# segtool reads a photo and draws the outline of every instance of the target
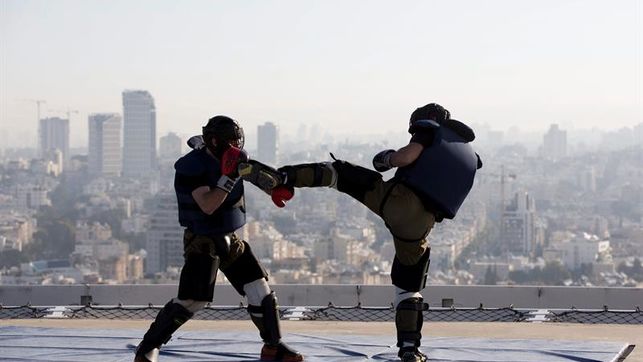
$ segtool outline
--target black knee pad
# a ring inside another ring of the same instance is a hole
[[[187,255],[185,259],[185,263],[181,272],[179,286],[178,298],[184,300],[192,299],[198,301],[212,301],[217,272],[219,267],[219,259],[217,256],[213,257],[208,254],[195,252]]]
[[[279,314],[277,306],[277,300],[274,291],[262,299],[261,306],[248,305],[247,309],[252,321],[256,325],[260,332],[260,336],[265,343],[272,344],[277,344],[281,338],[279,322]]]
[[[249,244],[245,241],[242,241],[245,245],[243,253],[231,264],[224,270],[223,268],[222,271],[239,294],[245,296],[245,292],[242,287],[246,284],[262,278],[267,278],[268,274],[252,252]]]
[[[421,331],[423,324],[423,311],[428,309],[428,305],[424,303],[422,298],[413,297],[404,300],[399,303],[396,309],[396,313],[397,345],[399,347],[403,347],[404,342],[411,343],[416,347],[420,346],[421,336]]]
[[[430,262],[430,248],[428,248],[419,260],[417,264],[411,266],[402,264],[396,256],[394,259],[391,274],[392,283],[396,286],[407,291],[414,292],[418,292],[424,288],[426,284],[427,275]]]
[[[170,301],[161,309],[149,329],[144,336],[144,338],[139,347],[137,353],[145,354],[155,348],[159,348],[163,344],[167,343],[171,337],[171,336],[177,329],[191,318],[194,314],[180,304]]]
[[[372,170],[346,162],[347,161],[338,160],[332,163],[332,164],[337,173],[337,190],[345,193],[360,201],[364,199],[366,192],[373,190],[377,181],[382,178],[381,174]]]

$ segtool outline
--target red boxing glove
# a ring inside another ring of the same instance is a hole
[[[286,201],[288,201],[294,197],[294,188],[282,185],[276,187],[272,189],[271,196],[273,202],[277,207],[282,208],[286,205]]]
[[[229,146],[223,154],[221,158],[221,171],[223,175],[236,177],[238,175],[237,171],[237,167],[239,163],[248,161],[248,157],[247,153],[243,150],[233,146]]]

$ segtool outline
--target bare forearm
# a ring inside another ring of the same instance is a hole
[[[414,162],[419,156],[423,150],[423,146],[417,143],[410,143],[410,144],[402,148],[391,154],[390,161],[391,166],[396,167],[403,167],[408,165]]]
[[[215,188],[211,189],[208,187],[203,187],[198,189],[193,192],[193,196],[199,206],[203,212],[207,214],[211,214],[219,208],[228,196],[228,193],[223,190],[219,188]]]

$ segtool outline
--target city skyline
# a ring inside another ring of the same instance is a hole
[[[572,146],[576,144],[587,145],[599,143],[604,136],[629,132],[635,137],[635,142],[641,143],[641,130],[643,122],[639,122],[630,126],[606,128],[577,128],[569,122],[551,122],[541,129],[531,130],[513,126],[507,129],[499,129],[487,123],[482,124],[476,123],[470,123],[477,135],[478,143],[483,145],[491,143],[497,146],[503,144],[522,144],[530,148],[536,147],[543,142],[542,137],[551,133],[553,129],[564,134],[570,133],[571,137],[567,140]],[[286,141],[295,143],[313,140],[323,143],[348,142],[362,143],[367,142],[405,142],[407,137],[405,128],[401,127],[395,130],[384,132],[378,132],[372,129],[365,129],[360,132],[335,133],[317,123],[307,124],[303,123],[283,130],[279,121],[259,123],[255,128],[242,124],[246,138],[246,147],[256,151],[260,137],[257,131],[269,124],[277,128]],[[69,122],[67,134],[71,135],[80,128],[84,128],[85,134],[76,143],[68,141],[70,147],[76,150],[86,150],[91,147],[90,142],[92,132],[87,126],[92,123],[92,117],[101,114],[110,114],[122,118],[125,112],[121,105],[120,112],[91,112],[87,114],[85,120],[77,119],[84,127],[77,124],[73,128],[71,113],[79,113],[69,109],[65,111],[66,116],[57,116],[41,115],[38,128],[44,119],[61,119]],[[39,136],[34,140],[23,134],[16,136],[7,134],[6,129],[0,128],[0,149],[23,148],[39,148],[42,141]],[[171,136],[178,137],[179,143],[195,134],[199,134],[199,130],[181,133],[171,129],[166,132],[152,135],[152,143],[158,144],[164,137]],[[154,101],[149,91],[126,89],[120,94],[141,94],[151,99],[153,118],[156,116]],[[121,128],[121,142],[127,133],[131,139],[133,134]],[[151,126],[158,128],[154,119]],[[511,143],[505,143],[506,138],[511,138]],[[86,116],[81,114],[72,119]],[[304,138],[299,139],[303,132]]]
[[[406,2],[402,5],[371,1],[368,7],[356,1],[319,3],[279,2],[215,3],[194,1],[178,6],[171,2],[110,2],[110,6],[97,2],[63,1],[52,4],[42,1],[5,1],[0,4],[0,49],[3,56],[0,72],[0,132],[5,132],[2,143],[17,146],[23,138],[36,139],[37,105],[24,99],[43,100],[40,118],[70,114],[70,143],[74,148],[87,143],[87,114],[121,111],[119,94],[125,89],[144,89],[153,94],[157,104],[158,136],[173,131],[182,134],[196,133],[210,116],[221,112],[239,120],[248,131],[265,122],[277,123],[284,134],[293,134],[300,124],[319,124],[333,134],[384,133],[401,128],[414,108],[434,100],[447,106],[455,117],[471,124],[488,124],[495,130],[514,128],[544,132],[551,123],[559,123],[563,129],[615,129],[634,126],[643,119],[641,96],[641,6],[637,1],[605,2],[548,1],[528,5],[498,0],[486,3]]]

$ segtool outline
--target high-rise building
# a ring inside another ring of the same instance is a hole
[[[39,184],[16,184],[14,187],[14,207],[20,210],[28,210],[26,209],[38,210],[43,206],[51,206],[51,201],[48,196],[51,190]]]
[[[159,141],[159,155],[161,160],[168,160],[175,161],[181,156],[182,152],[182,141],[180,137],[174,133],[170,132],[165,136],[161,137]]]
[[[535,246],[535,200],[526,192],[522,193],[518,192],[515,196],[513,201],[506,207],[502,217],[501,237],[506,250],[517,255],[530,254]]]
[[[563,158],[567,155],[567,131],[561,130],[557,124],[552,124],[550,128],[543,138],[543,155],[548,158],[556,160]]]
[[[182,229],[178,221],[178,208],[176,200],[176,196],[172,193],[163,193],[158,195],[156,205],[152,211],[150,219],[150,224],[147,232],[146,247],[147,255],[145,269],[146,274],[161,272],[165,271],[169,267],[180,267],[183,263],[183,236]]]
[[[58,150],[62,152],[63,162],[69,161],[70,154],[69,153],[69,120],[56,117],[47,118],[41,119],[39,125],[39,149],[41,158],[49,159],[49,156],[53,150]]]
[[[121,118],[119,114],[113,113],[101,113],[99,114],[91,114],[88,118],[89,139],[88,150],[88,170],[90,175],[97,176],[101,175],[106,176],[119,176],[121,172],[122,162],[121,151],[122,153],[121,140]]]
[[[278,127],[274,124],[270,122],[266,122],[265,124],[258,126],[257,139],[257,154],[256,156],[257,160],[261,161],[270,165],[276,165],[278,160]]]
[[[124,177],[137,177],[146,176],[156,169],[156,114],[154,100],[149,92],[141,90],[133,90],[122,92],[123,106],[123,119],[124,123],[123,134],[123,168],[122,172]]]

